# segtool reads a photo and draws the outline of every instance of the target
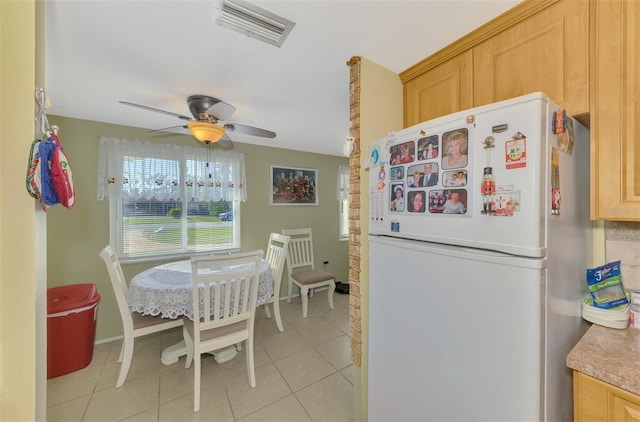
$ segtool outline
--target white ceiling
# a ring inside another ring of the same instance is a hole
[[[176,117],[121,105],[119,99],[189,116],[186,99],[191,94],[211,95],[238,108],[228,121],[276,131],[278,137],[270,139],[230,134],[234,141],[340,156],[350,126],[348,105],[349,87],[349,69],[346,63],[352,56],[362,56],[397,73],[402,71],[517,4],[521,0],[411,0],[319,0],[253,1],[259,6],[295,22],[296,26],[280,49],[212,23],[213,0],[186,1],[182,0],[47,0],[46,90],[51,102],[50,114],[151,129],[159,129],[184,123]]]

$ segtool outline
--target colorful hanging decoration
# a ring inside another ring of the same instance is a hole
[[[58,129],[55,125],[49,128],[46,112],[47,101],[44,89],[37,89],[35,95],[39,110],[35,117],[35,121],[40,121],[41,127],[42,139],[36,139],[32,143],[28,162],[26,180],[27,193],[38,201],[44,211],[59,203],[68,209],[75,206],[76,199],[69,159],[61,145],[57,133]]]

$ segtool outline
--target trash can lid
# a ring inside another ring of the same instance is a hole
[[[100,296],[97,291],[96,285],[91,283],[67,285],[49,288],[47,290],[47,305],[48,314],[53,314],[79,308],[90,306],[95,304],[100,300]]]

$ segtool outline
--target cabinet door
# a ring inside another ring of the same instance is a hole
[[[434,118],[473,107],[472,76],[472,51],[467,51],[431,69],[408,81],[404,85],[404,126],[407,127]]]
[[[640,421],[640,397],[634,394],[574,370],[573,377],[574,399],[574,422],[597,422]]]
[[[474,105],[478,106],[538,91],[542,91],[572,115],[587,113],[589,109],[589,1],[564,0],[556,3],[514,26],[510,27],[477,46],[473,49],[474,71]]]
[[[640,221],[640,51],[640,2],[634,0],[624,1],[612,1],[594,1],[594,17],[593,66],[594,82],[591,103],[593,112],[591,117],[591,219],[631,221]]]
[[[615,421],[640,422],[640,405],[636,402],[630,401],[623,398],[616,396],[612,396],[612,414],[610,420]]]

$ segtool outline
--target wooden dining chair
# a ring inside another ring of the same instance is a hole
[[[311,228],[301,228],[299,229],[283,229],[282,233],[290,237],[286,262],[288,269],[288,297],[287,302],[290,303],[294,284],[300,288],[300,294],[302,301],[302,314],[303,318],[307,318],[308,305],[308,296],[309,290],[324,286],[328,287],[328,300],[330,308],[334,310],[333,297],[335,289],[335,276],[331,273],[315,270],[312,234]]]
[[[128,287],[117,256],[109,244],[99,254],[105,263],[107,268],[118,306],[123,326],[124,336],[123,342],[118,361],[121,365],[118,377],[116,383],[116,388],[121,387],[125,382],[131,363],[133,355],[135,338],[179,327],[183,325],[183,321],[181,318],[175,319],[162,318],[162,316],[143,315],[137,312],[133,312],[129,309],[127,301]]]
[[[264,308],[268,319],[272,317],[269,309],[269,304],[273,304],[274,314],[277,326],[280,332],[284,331],[280,313],[280,289],[284,266],[290,237],[277,233],[271,233],[266,254],[266,259],[270,264],[273,282],[273,294],[269,301],[264,304]]]
[[[183,316],[184,324],[183,329],[187,352],[186,368],[190,367],[192,361],[195,361],[194,374],[194,412],[198,412],[200,407],[201,365],[201,354],[224,348],[245,341],[247,371],[250,388],[256,387],[253,338],[260,265],[263,254],[262,250],[218,256],[196,256],[191,258],[193,295],[193,320]]]

